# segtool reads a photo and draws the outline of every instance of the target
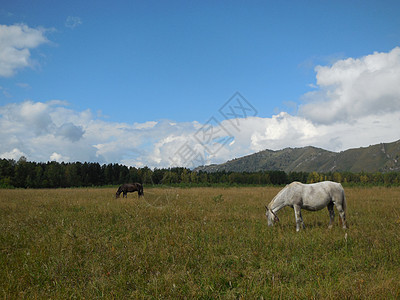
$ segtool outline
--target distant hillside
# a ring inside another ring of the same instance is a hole
[[[355,172],[379,172],[400,171],[400,140],[392,143],[383,143],[363,148],[350,149],[339,153],[329,151],[319,148],[309,146],[301,148],[286,148],[278,151],[266,150],[226,162],[222,164],[198,167],[196,170],[211,172],[223,171],[250,172],[269,170],[281,170],[287,172],[297,171],[311,172],[315,171],[324,173],[338,171],[342,172],[346,171]]]

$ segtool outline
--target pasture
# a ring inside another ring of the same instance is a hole
[[[304,299],[396,299],[400,298],[400,188],[346,188],[348,230],[340,228],[337,210],[333,228],[328,231],[329,215],[327,209],[316,212],[302,211],[306,229],[296,234],[293,208],[279,210],[280,223],[268,228],[264,208],[281,188],[273,187],[207,188],[144,188],[145,198],[138,199],[136,194],[128,194],[128,198],[115,199],[116,188],[33,190],[28,189],[0,190],[0,298],[156,298],[291,299],[295,298]]]

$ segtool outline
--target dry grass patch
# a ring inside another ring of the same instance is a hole
[[[114,199],[115,189],[0,190],[0,295],[4,298],[89,298],[97,297],[116,298],[200,298],[322,298],[326,299],[349,298],[396,298],[400,296],[399,279],[400,228],[399,188],[345,188],[348,204],[348,219],[350,227],[346,232],[340,228],[336,216],[334,229],[328,230],[328,210],[302,213],[307,230],[296,234],[293,209],[286,208],[279,212],[280,224],[268,229],[264,207],[280,188],[247,188],[207,188],[175,189],[157,188],[145,189],[145,198],[138,199],[136,194],[129,194],[128,199]]]

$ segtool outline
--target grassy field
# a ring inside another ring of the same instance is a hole
[[[400,298],[400,188],[345,188],[348,206],[347,212],[349,229],[344,231],[338,224],[338,215],[333,230],[327,230],[328,211],[302,212],[307,229],[296,234],[293,209],[287,207],[279,212],[281,223],[271,229],[267,225],[264,207],[280,189],[278,188],[243,187],[239,188],[145,189],[145,199],[138,199],[136,194],[128,194],[128,199],[113,199],[114,189],[0,190],[0,297],[4,299],[23,298],[177,298],[310,299],[396,299]]]

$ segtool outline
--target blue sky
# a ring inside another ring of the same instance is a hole
[[[200,151],[205,163],[220,162],[268,148],[300,147],[311,144],[335,151],[399,139],[394,130],[379,134],[389,125],[381,122],[393,119],[384,114],[397,112],[399,100],[395,86],[398,60],[397,50],[400,44],[400,1],[91,1],[15,1],[3,1],[0,7],[0,123],[3,130],[0,157],[15,158],[22,154],[31,160],[93,161],[162,167],[174,164],[189,165],[194,162],[178,152],[187,143],[194,154]],[[214,116],[234,142],[219,148],[218,153],[210,153],[193,136]],[[241,130],[228,124],[218,110],[238,91],[257,111],[241,123]],[[386,82],[373,88],[373,99],[363,101],[362,93],[366,89],[350,88],[364,85],[370,82]],[[367,130],[370,134],[356,134],[378,121],[382,127]],[[339,82],[326,79],[341,73]],[[356,98],[354,109],[347,110]],[[19,133],[20,124],[28,126]],[[357,79],[347,75],[358,74]],[[392,74],[391,80],[382,80]],[[53,141],[48,146],[44,141]]]

